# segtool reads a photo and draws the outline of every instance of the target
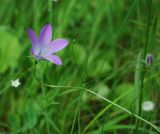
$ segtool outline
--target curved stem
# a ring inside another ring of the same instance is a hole
[[[39,81],[37,77],[36,76],[36,67],[37,63],[36,61],[34,68],[34,74],[35,78],[37,81],[39,83],[45,86],[53,88],[74,88],[84,90],[96,96],[109,103],[116,107],[117,107],[130,115],[136,118],[137,119],[138,119],[153,127],[156,131],[160,133],[160,129],[155,125],[143,118],[135,114],[124,108],[120,106],[114,102],[111,101],[96,93],[91,90],[88,89],[83,87],[73,86],[63,86],[49,85],[45,83]]]
[[[38,63],[39,62],[35,61],[34,72],[34,76],[37,82],[42,85],[53,88],[72,88],[81,89],[85,89],[81,87],[79,87],[75,86],[77,87],[73,86],[60,86],[47,84],[43,82],[39,81],[36,75],[36,66]]]
[[[139,116],[133,113],[126,109],[111,101],[107,99],[102,96],[101,96],[98,94],[88,89],[84,89],[87,91],[94,95],[95,95],[100,98],[113,105],[119,108],[124,111],[130,115],[131,115],[140,120],[146,123],[151,126],[158,132],[160,132],[160,129],[156,126],[150,122]]]

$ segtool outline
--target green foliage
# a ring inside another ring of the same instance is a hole
[[[159,5],[159,0],[151,0],[151,10],[149,15],[149,0],[137,1],[139,0],[78,0],[59,0],[56,2],[53,0],[0,0],[0,95],[1,100],[0,107],[0,133],[49,134],[63,134],[67,133],[80,134],[109,133],[118,134],[122,133],[131,134],[135,133],[138,134],[156,134],[160,130],[154,124],[159,125],[159,112],[158,108],[160,92],[159,63],[160,56],[159,51],[160,36]],[[34,60],[29,57],[31,45],[26,32],[27,28],[33,28],[38,34],[42,26],[48,23],[52,23],[54,32],[53,38],[67,38],[70,42],[69,46],[58,54],[62,58],[63,66],[57,66],[46,61],[40,61],[37,66],[36,70],[36,74],[40,82],[37,82],[34,76]],[[138,113],[139,97],[142,81],[142,75],[144,81],[142,101],[151,100],[155,103],[155,110],[148,113],[142,111],[141,116],[133,116],[133,112]],[[154,57],[154,64],[149,68],[142,66],[145,60],[143,50],[148,43],[147,49],[147,53],[153,53]],[[16,89],[10,87],[10,81],[14,78],[20,78],[21,85]],[[136,126],[134,120],[136,119],[141,120],[137,133],[134,130]],[[94,92],[93,93],[83,89],[85,87]],[[143,118],[148,118],[148,122]],[[47,84],[43,86],[42,82]],[[60,86],[69,86],[67,87],[58,87]],[[52,85],[59,85],[57,87]]]
[[[24,120],[23,119],[24,124],[24,129],[30,129],[34,128],[38,120],[38,114],[40,113],[40,109],[38,105],[34,100],[32,100],[28,101],[28,102],[25,108],[26,108],[24,112],[24,116],[23,114]]]
[[[22,49],[21,46],[21,45],[18,40],[17,37],[10,33],[5,31],[0,31],[0,35],[1,39],[0,44],[0,63],[1,67],[0,69],[0,73],[4,73],[8,68],[12,68],[13,69],[17,67],[18,65],[18,60],[21,54]]]
[[[20,129],[20,117],[17,115],[13,113],[9,113],[8,117],[9,119],[9,123],[10,121],[11,127],[13,132],[16,133],[17,130]]]
[[[88,65],[87,63],[88,67],[87,65],[88,72],[87,72],[89,76],[96,76],[100,74],[104,74],[111,71],[111,67],[107,60],[108,59],[104,57],[103,59],[103,56],[99,55],[99,54],[96,50],[96,52],[93,53],[95,54],[91,54],[88,59]]]
[[[76,59],[76,64],[81,65],[81,66],[85,65],[87,57],[87,53],[85,49],[83,49],[85,48],[80,45],[76,44],[75,44],[71,47],[73,47],[72,50],[74,55],[72,56],[74,56],[73,59],[73,63],[74,63]]]
[[[138,96],[135,96],[135,92],[134,85],[129,83],[124,83],[122,84],[118,86],[117,86],[115,90],[116,90],[114,95],[115,97],[116,98],[125,92],[128,92],[127,96],[125,97],[121,100],[120,100],[119,104],[122,106],[127,108],[128,109],[134,110],[133,109],[135,104],[136,98]]]

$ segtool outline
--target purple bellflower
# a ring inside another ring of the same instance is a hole
[[[28,29],[28,35],[30,39],[32,46],[31,50],[30,50],[32,55],[38,60],[42,60],[44,59],[49,61],[53,63],[58,65],[62,65],[62,61],[61,61],[60,57],[54,54],[55,53],[61,50],[67,46],[69,42],[67,41],[69,40],[64,39],[60,39],[52,40],[51,42],[52,36],[52,26],[49,24],[47,24],[41,29],[39,37],[37,37],[35,32],[31,29]]]

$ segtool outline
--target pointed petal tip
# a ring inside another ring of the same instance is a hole
[[[33,32],[35,31],[31,28],[29,28],[28,27],[27,32]]]
[[[28,36],[33,47],[35,50],[36,43],[37,45],[37,40],[38,40],[35,32],[30,28],[31,29],[27,29]]]
[[[45,28],[47,30],[48,30],[52,29],[52,25],[48,23],[49,24],[45,24],[42,29]]]
[[[39,40],[41,43],[42,44],[47,44],[51,41],[52,35],[52,25],[51,24],[47,24],[45,25],[44,25],[40,32]]]
[[[55,55],[50,55],[46,57],[44,57],[44,58],[49,61],[57,65],[62,65],[62,62],[59,56]]]
[[[67,46],[69,44],[69,40],[65,39],[62,39],[66,42]]]
[[[53,26],[49,23],[44,26],[52,27]]]
[[[63,64],[62,63],[61,59],[55,59],[54,62],[54,64],[59,65],[59,66]]]
[[[61,66],[62,64],[62,62],[60,62],[55,65],[57,65]]]
[[[28,29],[27,30],[28,35],[30,38],[34,36],[35,37],[36,37],[36,33],[30,28]]]

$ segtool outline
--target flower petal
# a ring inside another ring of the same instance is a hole
[[[39,41],[41,45],[43,44],[47,44],[51,41],[52,35],[52,26],[49,24],[46,25],[42,28],[40,32]]]
[[[68,40],[64,39],[58,39],[56,40],[55,40],[51,42],[50,43],[50,44],[45,47],[42,51],[42,55],[45,56],[47,56],[59,51],[66,47],[68,44]]]
[[[59,56],[55,55],[51,55],[43,58],[45,58],[45,59],[53,63],[58,65],[62,65],[62,62]]]
[[[53,41],[49,44],[53,50],[52,52],[54,53],[59,51],[66,47],[68,44],[69,43],[68,40],[64,39],[58,39]]]
[[[28,31],[27,29],[28,35],[30,39],[33,49],[35,49],[36,45],[37,45],[38,39],[35,33],[32,29],[28,29]]]

